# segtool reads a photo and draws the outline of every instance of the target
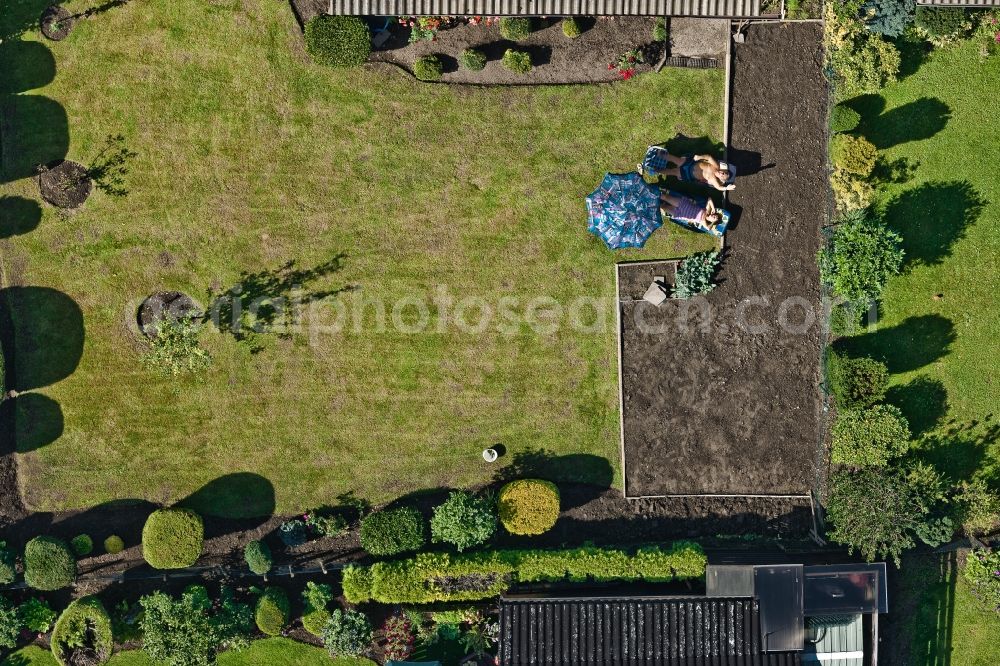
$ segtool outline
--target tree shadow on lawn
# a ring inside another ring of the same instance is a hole
[[[922,375],[905,384],[891,387],[886,394],[885,401],[898,407],[907,419],[914,436],[918,436],[936,427],[948,412],[948,394],[943,383],[926,375]]]
[[[7,238],[28,233],[37,228],[41,220],[42,214],[41,207],[37,201],[16,196],[5,196],[0,198],[0,239]]]
[[[47,386],[72,375],[82,358],[85,329],[82,312],[76,302],[64,293],[47,287],[19,286],[0,290],[0,296],[10,309],[14,325],[15,390],[22,392]]]
[[[976,420],[963,424],[952,422],[940,429],[925,435],[918,442],[913,452],[916,456],[932,465],[955,480],[966,480],[975,477],[981,478],[996,491],[1000,488],[1000,426],[991,415],[980,421]]]
[[[0,13],[0,41],[4,42],[15,39],[30,30],[38,30],[41,16],[44,10],[51,5],[56,6],[64,3],[60,0],[10,0],[3,3],[3,9]]]
[[[877,149],[883,150],[906,143],[931,138],[944,129],[951,117],[951,108],[938,98],[924,96],[883,113],[886,101],[878,95],[865,95],[863,100],[857,103],[853,100],[847,103],[862,115],[862,119],[856,132],[873,143]]]
[[[886,223],[903,237],[904,261],[905,266],[938,264],[951,255],[954,244],[966,236],[968,227],[975,223],[986,203],[981,196],[967,181],[936,182],[926,183],[902,193],[890,201],[886,206],[884,216]]]
[[[36,166],[57,163],[66,157],[69,145],[68,119],[64,108],[52,99],[37,95],[21,94],[0,97],[0,104],[7,114],[8,125],[15,129],[9,140],[9,159],[0,178],[0,182],[9,182],[37,175]]]
[[[16,94],[42,87],[55,80],[56,66],[53,54],[43,43],[32,41],[12,40],[0,43],[0,70],[5,74],[0,80],[0,94]]]
[[[210,481],[201,488],[176,504],[193,510],[204,516],[234,519],[270,517],[275,511],[275,492],[272,483],[267,479],[257,474],[248,472],[239,472],[225,475]]]
[[[956,336],[952,321],[938,314],[928,314],[908,318],[895,326],[882,328],[856,336],[836,340],[833,344],[835,351],[854,357],[869,356],[886,363],[890,373],[897,374],[919,369],[947,355]]]
[[[25,453],[37,450],[53,442],[62,435],[64,428],[64,417],[58,402],[40,393],[23,393],[12,400],[15,413],[15,444],[18,453]]]

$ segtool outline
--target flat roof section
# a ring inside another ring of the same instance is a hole
[[[609,16],[672,16],[746,18],[761,16],[761,0],[330,0],[328,14],[368,16]]]

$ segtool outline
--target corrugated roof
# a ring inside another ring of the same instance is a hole
[[[953,7],[1000,7],[1000,0],[917,0],[917,5],[927,5]]]
[[[499,663],[505,666],[518,666],[522,664],[612,664],[686,666],[690,664],[723,663],[729,666],[799,666],[799,652],[764,652],[757,601],[746,598],[663,597],[624,598],[501,599]]]
[[[737,18],[761,16],[760,0],[331,0],[330,14],[373,16],[563,16],[569,15],[588,16],[608,15],[727,17]]]

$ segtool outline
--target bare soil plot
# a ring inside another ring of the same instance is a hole
[[[688,302],[670,301],[657,308],[621,293],[625,482],[628,496],[676,494],[806,494],[814,485],[822,444],[820,381],[821,330],[820,289],[815,259],[827,203],[825,165],[827,91],[822,71],[821,28],[817,25],[754,25],[747,30],[746,44],[735,46],[733,66],[732,145],[730,156],[743,175],[729,201],[739,220],[726,237],[727,248],[716,291]]]

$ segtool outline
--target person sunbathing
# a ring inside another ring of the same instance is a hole
[[[710,155],[703,155],[671,156],[667,150],[662,148],[657,148],[652,160],[647,157],[646,163],[654,165],[649,175],[653,177],[663,175],[676,177],[682,182],[696,182],[708,185],[720,191],[726,191],[735,189],[733,182],[735,175],[729,164],[725,162],[720,162]],[[647,175],[641,163],[638,167],[639,175]],[[664,168],[657,168],[656,165],[662,165]]]
[[[711,200],[707,200],[704,206],[693,198],[674,192],[662,191],[660,197],[660,208],[663,215],[681,224],[699,229],[711,234],[724,218],[723,211],[717,208]]]

